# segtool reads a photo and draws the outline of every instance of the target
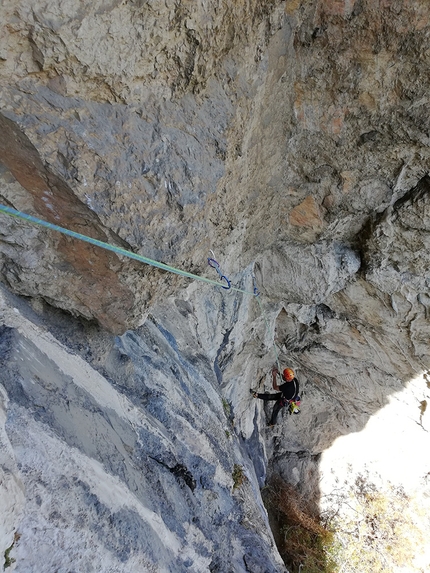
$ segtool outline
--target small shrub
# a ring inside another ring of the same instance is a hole
[[[15,561],[15,559],[10,557],[10,553],[12,549],[14,546],[15,540],[11,545],[11,546],[6,549],[4,555],[4,560],[5,558],[4,565],[4,570],[12,565]]]
[[[407,496],[403,489],[389,484],[384,490],[380,490],[365,476],[359,475],[353,484],[347,485],[328,496],[324,504],[328,508],[323,515],[314,515],[296,490],[275,476],[262,493],[279,551],[291,573],[391,573],[398,570],[422,572],[421,568],[413,568],[413,560],[425,545],[425,533],[417,524],[417,517],[426,509],[420,508]]]
[[[329,549],[333,543],[333,533],[323,525],[319,517],[313,514],[305,501],[294,487],[286,483],[276,475],[271,480],[263,495],[265,504],[269,514],[280,554],[291,573],[335,573],[337,569],[336,561],[330,554]]]
[[[223,397],[222,401],[224,412],[227,418],[229,419],[231,415],[231,406],[229,402],[224,398]]]
[[[384,490],[380,490],[365,476],[359,475],[352,486],[346,489],[343,498],[336,500],[333,516],[328,518],[338,540],[340,540],[334,551],[336,560],[342,564],[342,573],[389,573],[407,566],[409,571],[414,571],[411,565],[419,547],[424,547],[424,534],[416,524],[414,516],[419,513],[418,508],[414,508],[412,501],[401,488],[388,484]]]
[[[246,479],[246,477],[242,466],[235,464],[233,470],[232,474],[233,482],[233,490],[239,487],[243,484]]]
[[[14,539],[10,547],[9,547],[5,550],[4,557],[5,561],[3,566],[4,570],[12,565],[16,561],[14,558],[10,557],[10,553],[16,542],[20,539],[21,535],[20,533],[16,532],[14,534]]]

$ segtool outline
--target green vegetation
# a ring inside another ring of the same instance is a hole
[[[235,464],[233,470],[232,474],[233,482],[233,490],[239,487],[243,484],[246,479],[246,477],[242,466]]]
[[[11,558],[9,555],[9,554],[13,547],[13,543],[9,548],[7,548],[4,554],[5,561],[4,562],[4,570],[12,565],[15,561],[15,559]]]
[[[347,486],[329,497],[330,511],[322,515],[315,515],[297,491],[278,477],[273,478],[267,488],[262,492],[280,553],[291,573],[391,573],[401,567],[407,567],[409,571],[421,571],[412,567],[412,563],[420,547],[424,547],[424,532],[416,525],[416,516],[420,510],[412,504],[409,498],[402,489],[389,485],[384,491],[380,491],[363,476],[359,476],[352,486]]]
[[[332,553],[344,573],[390,573],[404,566],[409,571],[419,570],[412,567],[412,563],[419,550],[425,544],[424,533],[417,525],[416,518],[420,510],[406,494],[402,488],[388,485],[384,492],[380,490],[365,477],[358,476],[353,486],[348,489],[338,503],[339,507],[326,518],[335,534],[337,543]]]
[[[231,404],[224,398],[223,397],[222,402],[222,403],[225,415],[230,425],[231,429],[233,429],[234,425],[232,415],[232,411]],[[231,431],[228,429],[226,429],[225,432],[227,438],[230,439],[231,437]]]
[[[15,563],[15,559],[11,557],[10,558],[10,553],[16,542],[18,542],[21,536],[22,535],[17,532],[15,532],[14,537],[14,539],[11,545],[5,551],[4,556],[5,562],[4,560],[3,570],[7,570],[5,569],[9,567],[14,563]]]
[[[335,542],[333,532],[324,525],[319,517],[314,514],[294,487],[286,483],[279,477],[275,476],[263,492],[263,499],[266,506],[279,551],[291,573],[337,573],[336,562],[330,553]]]
[[[224,411],[227,418],[230,419],[231,415],[231,406],[229,402],[224,398],[223,397],[222,402]]]

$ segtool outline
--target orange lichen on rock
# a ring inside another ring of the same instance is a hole
[[[308,196],[305,200],[294,208],[291,212],[289,218],[290,224],[301,227],[316,228],[321,228],[323,224],[323,217],[320,208],[312,196]]]

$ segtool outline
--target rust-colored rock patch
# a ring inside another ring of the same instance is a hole
[[[322,228],[323,224],[323,219],[321,211],[313,196],[308,196],[303,202],[298,205],[291,211],[289,219],[290,223],[295,226],[309,228],[317,230]]]
[[[13,122],[0,114],[0,130],[2,134],[0,141],[0,160],[10,171],[23,188],[31,195],[35,214],[44,220],[108,243],[108,237],[100,227],[96,217],[73,193],[66,183],[44,166],[37,151],[28,139]],[[120,264],[116,255],[80,241],[63,236],[58,236],[57,251],[67,268],[68,280],[62,285],[59,281],[58,288],[70,298],[70,308],[80,310],[87,316],[92,316],[112,332],[122,332],[127,328],[128,312],[133,306],[134,296],[130,289],[120,281],[113,268],[118,269]],[[40,292],[41,296],[47,295],[47,292]],[[53,283],[56,277],[51,272]]]

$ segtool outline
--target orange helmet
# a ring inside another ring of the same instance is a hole
[[[283,372],[283,376],[286,381],[292,381],[295,375],[294,372],[291,368],[285,368]]]

